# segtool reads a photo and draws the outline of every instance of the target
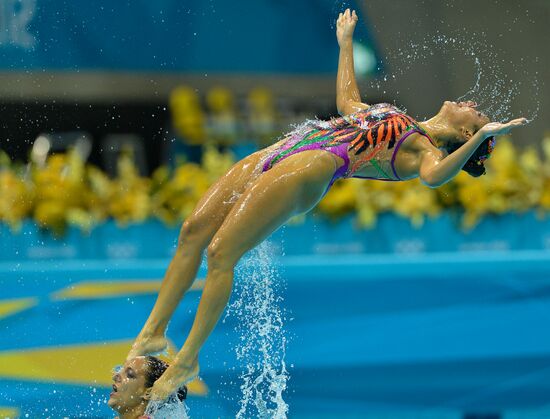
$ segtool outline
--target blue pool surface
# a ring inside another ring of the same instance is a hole
[[[550,255],[546,251],[398,256],[386,255],[325,257],[319,256],[288,256],[275,260],[284,285],[280,290],[286,312],[285,329],[289,340],[285,359],[290,373],[285,399],[290,405],[289,417],[456,418],[468,414],[493,413],[510,418],[550,417],[550,370]],[[167,258],[157,260],[36,262],[0,264],[2,301],[33,297],[37,303],[29,308],[0,318],[0,362],[8,354],[40,348],[56,349],[77,345],[131,340],[136,336],[155,301],[156,293],[129,294],[109,298],[53,299],[53,293],[84,281],[122,283],[160,279],[168,262]],[[22,417],[114,417],[113,412],[103,403],[110,390],[106,386],[7,376],[0,365],[0,407],[16,407]],[[201,353],[201,377],[208,389],[208,395],[191,395],[188,401],[191,417],[235,417],[240,397],[239,376],[243,368],[236,359],[234,349],[238,342],[234,315],[220,323]],[[176,312],[167,334],[177,346],[182,346],[201,292],[194,291],[189,293]],[[246,281],[247,269],[254,269],[254,261],[250,261],[236,281]],[[203,265],[199,278],[206,273]]]

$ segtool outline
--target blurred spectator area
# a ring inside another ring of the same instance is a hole
[[[38,139],[48,137],[57,138],[67,138],[67,133],[84,130],[91,142],[91,150],[88,161],[107,170],[106,158],[103,154],[104,147],[109,145],[103,139],[118,135],[134,135],[143,139],[142,147],[147,158],[146,166],[150,169],[161,164],[161,148],[165,141],[165,124],[168,120],[166,105],[147,103],[124,103],[115,105],[104,103],[72,103],[52,101],[38,101],[31,103],[5,103],[0,106],[2,117],[0,128],[0,148],[14,160],[27,161],[31,158],[31,152]],[[48,153],[65,151],[74,141],[70,140],[60,145],[60,141],[55,142],[59,146],[49,148]]]
[[[88,161],[112,173],[117,154],[124,148],[131,147],[141,174],[149,174],[161,164],[176,164],[175,155],[190,161],[200,161],[201,148],[206,145],[213,145],[221,149],[233,149],[237,157],[242,157],[248,153],[272,143],[282,133],[292,129],[291,125],[313,117],[325,119],[335,115],[336,109],[333,96],[316,96],[315,100],[294,96],[276,94],[272,89],[262,86],[252,86],[250,90],[240,92],[223,85],[205,86],[205,90],[182,84],[169,91],[165,100],[153,101],[121,101],[114,104],[103,101],[62,101],[45,99],[33,101],[9,102],[0,104],[2,119],[0,126],[0,148],[14,160],[27,161],[31,158],[31,151],[38,138],[51,138],[48,153],[63,151],[73,143],[71,133],[84,131],[91,144]]]

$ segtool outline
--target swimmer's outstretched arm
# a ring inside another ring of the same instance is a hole
[[[518,118],[507,123],[503,123],[494,122],[487,124],[477,131],[468,141],[455,151],[444,158],[441,157],[441,152],[434,147],[433,150],[425,152],[422,157],[419,174],[421,181],[428,186],[433,188],[438,187],[448,182],[458,174],[464,165],[486,138],[499,135],[506,134],[512,129],[527,124],[527,118]]]
[[[336,87],[336,98],[338,113],[341,115],[346,115],[369,107],[368,105],[361,103],[361,99],[354,72],[353,48],[352,43],[354,29],[358,19],[354,10],[351,14],[348,8],[344,13],[340,13],[337,22],[337,38],[340,48]]]

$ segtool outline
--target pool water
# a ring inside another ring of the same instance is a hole
[[[550,256],[540,252],[517,252],[512,255],[494,253],[483,255],[349,256],[336,258],[288,256],[275,261],[282,284],[277,290],[287,340],[283,357],[289,376],[283,396],[291,417],[455,418],[468,414],[493,414],[497,417],[544,417],[550,406]],[[33,262],[15,267],[6,263],[1,266],[3,295],[0,304],[0,414],[24,417],[114,417],[106,402],[109,393],[110,367],[121,362],[152,307],[167,260],[73,262]],[[235,417],[240,405],[243,364],[237,357],[239,316],[230,313],[218,326],[201,353],[201,381],[191,383],[188,404],[191,417]],[[191,324],[200,293],[201,280],[179,306],[167,332],[176,347],[180,347]],[[254,261],[240,270],[237,281],[246,281]],[[199,278],[205,274],[203,265]]]

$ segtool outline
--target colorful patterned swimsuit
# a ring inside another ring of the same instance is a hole
[[[268,156],[263,165],[263,173],[279,162],[292,155],[307,150],[326,150],[344,159],[344,164],[336,170],[324,194],[338,178],[359,178],[389,181],[396,181],[403,180],[398,176],[394,165],[397,153],[403,142],[413,133],[418,133],[426,138],[435,146],[433,141],[414,119],[390,104],[381,103],[372,106],[364,110],[328,121],[309,121],[286,135],[287,140],[277,149]],[[376,169],[378,176],[374,177],[367,177],[354,174],[369,165]],[[377,157],[380,151],[394,149],[389,163],[391,174],[388,169],[388,162]],[[359,157],[350,168],[350,151]]]

